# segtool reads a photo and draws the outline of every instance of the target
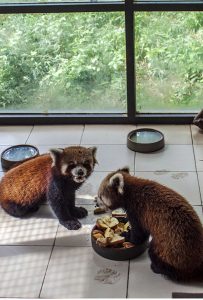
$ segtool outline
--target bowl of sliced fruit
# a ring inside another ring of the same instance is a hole
[[[91,234],[91,238],[92,246],[96,253],[100,255],[105,258],[113,260],[121,261],[135,258],[143,253],[148,247],[148,238],[144,243],[137,245],[132,243],[125,237],[130,235],[126,234],[131,230],[130,225],[125,214],[120,214],[112,213],[112,216],[105,216],[97,219],[96,224],[93,228]]]

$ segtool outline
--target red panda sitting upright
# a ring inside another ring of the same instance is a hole
[[[76,146],[63,149],[51,149],[49,154],[45,154],[29,160],[15,167],[7,172],[2,179],[0,183],[0,203],[3,209],[9,214],[15,217],[22,217],[37,210],[42,202],[47,199],[53,211],[62,225],[69,229],[77,229],[81,227],[81,223],[76,219],[85,217],[87,214],[87,209],[80,207],[75,207],[75,192],[91,174],[94,168],[96,161],[95,155],[96,151],[96,148],[87,148],[79,146]]]
[[[136,244],[141,243],[151,235],[152,239],[149,248],[149,254],[151,261],[151,267],[154,272],[165,275],[174,280],[183,280],[198,279],[203,280],[203,227],[199,218],[190,204],[179,194],[167,187],[153,181],[131,176],[127,168],[123,168],[115,172],[108,174],[101,184],[98,193],[98,203],[100,207],[107,209],[114,209],[121,207],[125,209],[132,228],[130,232],[131,234],[131,241]]]

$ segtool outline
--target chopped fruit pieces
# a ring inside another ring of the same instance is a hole
[[[110,245],[119,245],[124,243],[125,242],[125,238],[117,234],[115,234],[111,240],[109,242]]]
[[[105,210],[99,207],[96,207],[94,210],[94,214],[97,215],[95,214],[100,214],[105,213]]]
[[[125,232],[129,231],[130,227],[130,223],[128,221],[124,226],[124,230]]]
[[[135,244],[134,244],[130,242],[124,242],[123,245],[123,247],[127,249],[130,248],[135,247]]]
[[[112,211],[112,216],[115,217],[126,217],[127,216],[124,210],[122,209],[117,209]]]
[[[97,219],[96,224],[96,229],[93,230],[92,235],[98,245],[102,247],[109,247],[130,248],[134,247],[135,245],[129,242],[125,242],[125,237],[121,236],[122,233],[125,232],[129,231],[130,227],[130,226],[129,222],[125,223],[123,222],[119,222],[120,218],[119,216],[119,221],[116,217],[106,216],[101,218]],[[124,221],[127,217],[123,217]]]
[[[106,216],[97,220],[97,226],[102,229],[105,229],[109,227],[112,228],[116,226],[119,222],[116,218],[108,216]]]
[[[105,231],[104,236],[109,238],[113,238],[114,234],[115,234],[113,230],[111,228],[107,228]]]
[[[96,242],[99,246],[103,247],[107,247],[109,244],[109,238],[101,237],[97,239]]]

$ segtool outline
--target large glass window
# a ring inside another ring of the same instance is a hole
[[[51,112],[62,113],[81,113],[102,112],[125,113],[127,109],[126,90],[125,44],[124,12],[96,12],[94,13],[27,14],[0,15],[0,112],[32,112],[47,113]]]
[[[161,112],[165,113],[170,112],[197,112],[202,108],[203,84],[203,12],[139,12],[135,14],[135,32],[136,78],[136,100],[138,112]]]
[[[43,0],[0,0],[0,113],[2,117],[0,123],[16,114],[16,121],[21,120],[28,123],[33,118],[41,123],[48,121],[70,123],[76,119],[80,122],[134,122],[145,120],[146,115],[153,121],[159,114],[159,120],[171,120],[171,113],[176,118],[182,117],[183,122],[191,122],[195,114],[202,108],[203,80],[203,1],[181,0]],[[21,114],[30,114],[25,116]]]

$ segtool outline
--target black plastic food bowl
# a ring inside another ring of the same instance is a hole
[[[136,152],[140,152],[144,153],[153,152],[159,150],[164,147],[165,144],[164,139],[164,135],[160,131],[148,128],[142,128],[140,129],[134,130],[129,133],[127,137],[127,147],[132,150]]]
[[[101,256],[108,259],[112,260],[121,261],[132,259],[137,257],[144,253],[147,248],[148,248],[148,243],[149,245],[148,238],[144,243],[137,245],[134,246],[136,247],[128,248],[124,248],[102,247],[97,244],[96,241],[93,236],[93,230],[98,229],[96,228],[98,227],[94,226],[91,233],[91,238],[92,246],[95,252]]]
[[[39,155],[39,150],[35,147],[31,145],[23,144],[19,145],[12,146],[4,150],[1,155],[1,161],[2,167],[4,170],[8,170],[12,168],[15,165],[21,163],[30,158],[33,158]]]

